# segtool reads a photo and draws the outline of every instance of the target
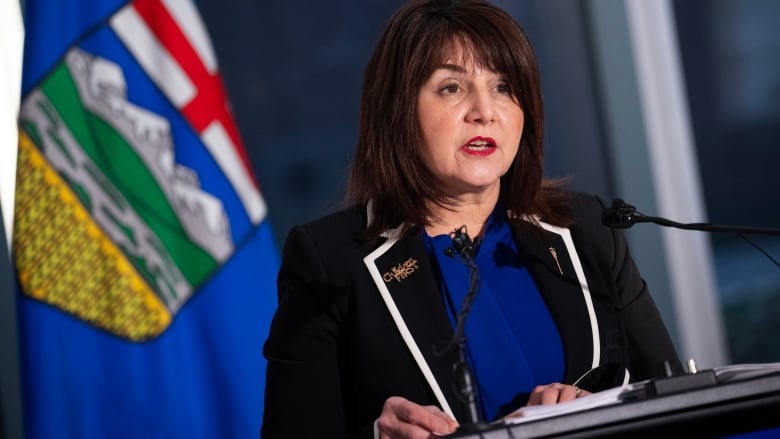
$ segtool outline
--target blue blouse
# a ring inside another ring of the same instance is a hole
[[[504,406],[510,403],[516,394],[529,392],[537,385],[561,381],[564,371],[563,347],[557,327],[533,279],[528,271],[526,257],[517,250],[508,221],[503,210],[497,209],[489,220],[475,259],[482,282],[465,323],[465,332],[467,351],[476,381],[483,420],[493,420]],[[446,256],[445,250],[453,245],[449,235],[426,236],[426,248],[434,264],[438,266],[441,286],[453,327],[469,286],[469,268],[456,257]]]

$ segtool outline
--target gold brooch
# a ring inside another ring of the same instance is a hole
[[[386,283],[388,283],[394,280],[400,282],[408,277],[415,272],[418,268],[418,260],[410,258],[404,262],[397,265],[383,275],[383,278]]]

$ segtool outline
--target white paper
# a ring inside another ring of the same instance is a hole
[[[624,386],[620,386],[598,392],[592,393],[570,401],[554,404],[527,406],[520,408],[506,416],[503,420],[506,424],[515,424],[586,410],[593,408],[605,406],[622,402],[620,397],[623,392],[633,390],[636,384],[629,384]]]
[[[649,380],[645,380],[621,386],[590,394],[570,401],[554,404],[545,405],[527,406],[518,409],[497,422],[502,422],[508,424],[515,424],[557,416],[620,403],[625,399],[632,399],[636,392],[640,392]],[[773,374],[780,374],[780,362],[774,363],[734,364],[711,368],[716,376],[718,383],[726,383]]]

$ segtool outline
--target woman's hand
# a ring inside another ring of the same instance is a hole
[[[559,383],[552,383],[545,385],[541,385],[534,388],[530,395],[528,403],[529,406],[547,404],[554,404],[572,400],[590,394],[590,392],[585,391],[573,385],[567,385]]]
[[[423,406],[416,404],[401,397],[391,397],[386,400],[381,414],[376,423],[379,433],[379,437],[383,439],[405,439],[422,438],[427,439],[433,436],[442,436],[454,432],[459,424],[436,406]]]

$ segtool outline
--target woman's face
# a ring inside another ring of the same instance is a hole
[[[501,74],[478,68],[464,62],[460,46],[456,46],[455,53],[442,65],[438,67],[423,85],[418,95],[418,115],[424,141],[422,157],[426,165],[441,182],[449,196],[458,197],[471,194],[499,193],[500,177],[507,172],[517,152],[524,125],[524,114],[518,102],[514,99],[507,83]]]

